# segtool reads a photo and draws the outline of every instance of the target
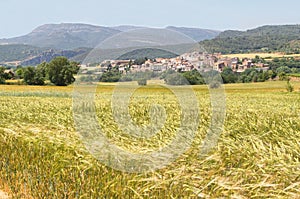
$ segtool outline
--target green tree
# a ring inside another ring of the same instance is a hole
[[[272,79],[276,78],[277,74],[276,72],[272,70],[268,70],[267,72],[269,77]]]
[[[29,85],[44,85],[44,77],[41,72],[41,71],[34,67],[28,67],[24,69],[24,82]]]
[[[165,80],[167,76],[172,74],[177,73],[173,70],[169,69],[165,71],[163,71],[160,75],[160,79],[164,79]]]
[[[189,85],[189,82],[187,80],[182,74],[178,73],[174,73],[174,74],[167,75],[165,79],[166,84],[171,85]]]
[[[143,58],[139,58],[135,60],[134,59],[134,64],[139,65],[141,65],[145,63],[148,59],[149,58],[145,57]]]
[[[24,68],[20,67],[15,71],[17,72],[15,72],[18,79],[23,79],[24,77]]]
[[[117,82],[121,79],[122,75],[121,74],[116,68],[114,68],[110,69],[111,70],[104,72],[106,73],[103,73],[100,79],[101,82]]]
[[[5,68],[4,67],[0,67],[0,84],[4,84],[5,82],[4,74]]]
[[[37,70],[39,70],[39,71],[44,78],[47,78],[47,68],[48,66],[46,62],[44,62],[42,63],[38,65],[37,64],[37,68],[36,66]]]
[[[196,70],[191,70],[193,71],[188,71],[184,73],[183,74],[183,75],[189,83],[189,84],[194,85],[200,85],[205,84],[205,82],[203,78],[200,73]]]
[[[285,72],[282,72],[278,73],[278,76],[280,81],[284,81],[287,80],[287,76]]]
[[[65,57],[57,57],[47,64],[47,75],[51,83],[52,83],[58,86],[66,86],[73,83],[75,80],[74,76],[73,75],[77,73],[79,69],[79,64],[75,62],[71,62]]]
[[[290,68],[286,66],[282,66],[278,68],[277,68],[276,72],[279,73],[283,73],[281,72],[288,74],[286,73],[291,73],[292,72]]]
[[[34,85],[34,81],[35,69],[34,67],[28,67],[24,69],[24,75],[23,73],[24,82],[28,85]]]
[[[231,68],[227,67],[225,67],[221,74],[223,81],[225,84],[228,83],[233,83],[237,82],[237,77]]]

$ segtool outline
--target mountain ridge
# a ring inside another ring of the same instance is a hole
[[[23,44],[35,46],[44,48],[45,47],[64,50],[68,50],[81,47],[94,48],[103,41],[108,38],[119,33],[146,27],[126,25],[111,27],[101,26],[79,23],[62,23],[58,24],[46,24],[39,26],[27,34],[22,36],[4,39],[0,39],[0,44]],[[184,34],[187,33],[186,35],[197,41],[201,41],[207,39],[213,38],[218,35],[219,31],[210,30],[210,32],[205,29],[195,28],[175,27],[170,28]]]
[[[86,24],[60,23],[62,24],[46,24],[39,26],[32,31],[28,34],[22,36],[0,40],[0,45],[1,43],[10,44],[23,44],[35,46],[40,47],[45,47],[64,50],[68,50],[76,48],[85,47],[95,47],[94,45],[99,43],[107,38],[112,36],[115,34],[120,33],[120,31],[111,28]]]
[[[0,63],[15,61],[20,61],[20,63],[34,65],[39,64],[40,61],[46,61],[55,56],[64,56],[82,62],[93,48],[106,39],[120,33],[141,28],[147,28],[140,26],[124,25],[109,27],[76,23],[62,23],[60,24],[45,24],[36,28],[28,34],[18,37],[6,39],[0,39]],[[166,29],[173,30],[192,38],[196,41],[200,41],[200,45],[207,51],[211,53],[218,52],[225,54],[255,52],[268,52],[277,51],[288,53],[300,53],[300,24],[294,25],[266,25],[244,31],[234,30],[227,30],[223,32],[207,29],[167,26]]]
[[[43,61],[47,61],[56,56],[65,56],[69,58],[73,58],[79,61],[86,55],[88,54],[91,49],[97,46],[106,39],[111,37],[120,33],[143,28],[147,30],[147,27],[127,25],[123,25],[110,27],[86,24],[82,23],[61,23],[59,24],[44,24],[34,29],[29,33],[22,36],[10,38],[0,39],[0,63],[3,63],[13,61],[18,61],[24,65],[36,65]],[[166,28],[170,30],[175,30],[183,34],[187,33],[186,35],[193,38],[195,40],[200,41],[209,38],[213,38],[220,32],[212,30],[210,32],[206,29],[194,28],[190,28],[170,26]],[[6,53],[7,48],[11,54]],[[85,50],[77,50],[81,48]]]
[[[210,52],[220,52],[224,54],[240,53],[259,52],[268,52],[277,51],[288,53],[296,53],[300,52],[300,48],[299,45],[293,45],[300,42],[300,25],[296,24],[297,25],[266,25],[244,31],[228,30],[222,32],[216,37],[214,39],[202,41],[200,43],[204,48]]]

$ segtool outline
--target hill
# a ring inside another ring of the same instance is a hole
[[[179,32],[186,35],[187,36],[191,38],[196,41],[204,41],[202,40],[212,39],[216,37],[220,34],[220,31],[204,29],[196,28],[177,27],[171,26],[169,26],[165,29],[167,29]]]
[[[170,58],[179,56],[171,52],[165,50],[150,48],[146,48],[144,49],[134,50],[124,54],[117,59],[123,59],[127,60],[132,59],[137,59],[147,57],[148,59],[161,58]]]
[[[53,58],[57,57],[62,56],[66,57],[75,61],[77,61],[81,62],[83,60],[76,60],[75,57],[88,53],[91,49],[87,48],[77,48],[79,49],[69,50],[55,50],[51,49],[46,51],[44,51],[38,55],[24,59],[20,64],[20,65],[25,66],[34,66],[39,64],[43,62],[50,62]]]
[[[0,63],[3,62],[9,62],[27,59],[27,58],[36,56],[43,52],[44,51],[49,50],[45,48],[41,48],[29,45],[19,44],[12,44],[10,45],[0,45]]]
[[[35,46],[39,47],[43,47],[66,50],[67,49],[72,49],[82,47],[94,47],[107,38],[112,36],[120,32],[120,31],[108,27],[96,26],[85,24],[79,24],[64,23],[60,24],[48,24],[40,26],[28,34],[20,37],[5,39],[0,40],[0,43],[13,44],[26,44]]]
[[[97,57],[99,54],[92,56],[88,53],[95,47],[106,39],[112,36],[120,33],[146,27],[124,25],[112,27],[97,26],[85,24],[79,24],[64,23],[60,24],[49,24],[43,25],[35,29],[29,34],[19,37],[0,40],[0,63],[18,61],[22,64],[27,65],[34,65],[38,64],[42,61],[46,61],[58,56],[65,56],[80,62],[84,61],[101,61]],[[296,53],[300,53],[300,25],[268,25],[245,31],[230,30],[222,32],[204,29],[168,26],[166,29],[179,32],[197,41],[209,52],[220,52],[224,54],[258,52],[275,52]],[[144,50],[140,52],[135,51],[128,53],[128,49],[120,49],[118,53],[112,52],[101,52],[105,58],[110,58],[111,54],[121,55],[125,53],[121,58],[151,57],[155,56],[162,57],[174,56],[155,50]],[[86,59],[87,55],[89,59]]]
[[[58,49],[67,50],[84,47],[93,48],[106,39],[121,32],[124,32],[141,28],[144,27],[122,25],[124,26],[108,27],[91,25],[87,24],[67,23],[63,23],[61,24],[47,24],[40,26],[35,29],[30,33],[26,35],[18,37],[6,39],[1,39],[0,44],[23,44],[35,46],[40,47],[44,47]],[[197,41],[201,41],[205,39],[209,39],[213,38],[218,35],[218,31],[207,30],[194,28],[184,28],[168,27],[168,29],[172,29],[187,35]]]
[[[119,25],[121,26],[116,26],[112,27],[113,29],[123,32],[125,32],[138,29],[143,28],[147,28],[145,27],[138,26],[126,25]]]
[[[64,56],[68,58],[72,58],[80,55],[88,53],[91,49],[87,48],[80,48],[72,50],[56,50],[49,48],[42,48],[29,45],[19,44],[12,44],[10,45],[0,45],[0,64],[4,65],[8,63],[16,63],[25,66],[33,65],[37,65],[43,62],[48,62],[54,58],[60,56]],[[82,60],[77,60],[80,61]]]
[[[220,52],[225,54],[238,53],[258,52],[262,52],[279,51],[289,53],[298,53],[300,49],[300,25],[275,25],[271,26],[269,25],[245,31],[237,31],[231,30],[225,31],[221,33],[215,38],[211,40],[206,40],[199,43],[209,52]]]
[[[147,31],[146,27],[124,25],[112,27],[97,26],[88,24],[70,23],[63,23],[59,24],[46,24],[38,27],[28,34],[23,36],[5,39],[0,39],[0,63],[11,62],[17,62],[23,65],[36,65],[43,61],[47,61],[50,60],[56,56],[65,56],[74,60],[81,62],[84,60],[91,50],[91,49],[96,47],[102,42],[108,38],[120,33],[143,28]],[[176,27],[170,26],[167,29],[176,31],[186,35],[197,41],[214,38],[219,34],[219,31],[210,30],[195,28]],[[150,55],[138,53],[138,56],[145,57],[161,56],[159,51],[155,52],[152,50]],[[149,29],[149,35],[151,35],[151,29]],[[97,61],[96,57],[92,59]],[[106,51],[105,54],[110,55]]]

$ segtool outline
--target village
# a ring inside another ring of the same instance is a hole
[[[206,72],[212,70],[222,72],[226,67],[231,68],[233,72],[241,73],[250,68],[255,68],[258,70],[266,71],[269,69],[269,65],[264,63],[258,62],[258,63],[249,58],[245,58],[241,60],[237,57],[231,58],[226,56],[219,53],[210,54],[201,52],[192,52],[190,53],[186,53],[177,57],[173,58],[165,58],[145,59],[142,64],[138,64],[133,60],[106,60],[97,65],[96,66],[96,74],[101,74],[107,71],[111,68],[117,69],[122,74],[126,73],[130,71],[131,73],[151,71],[159,73],[169,70],[172,70],[180,72],[185,72],[195,70]],[[7,79],[13,79],[17,76],[16,71],[12,68],[3,70],[5,76],[7,76]],[[89,73],[90,64],[85,65],[81,65],[82,70],[82,74]]]
[[[143,72],[147,71],[162,72],[167,70],[171,70],[183,72],[190,71],[195,69],[204,71],[215,70],[221,72],[227,67],[231,68],[234,72],[241,73],[248,69],[253,67],[265,71],[269,69],[268,64],[260,63],[254,63],[252,59],[246,58],[239,60],[239,58],[231,58],[224,56],[220,53],[211,54],[200,52],[194,52],[190,53],[186,53],[180,56],[173,58],[165,58],[147,59],[143,63],[139,65],[134,63],[134,60],[106,60],[97,66],[97,68],[100,68],[101,72],[107,71],[109,67],[116,68],[122,73],[129,71],[134,72]]]

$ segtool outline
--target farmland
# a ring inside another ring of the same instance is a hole
[[[235,54],[227,54],[223,55],[223,57],[236,58],[242,59],[245,58],[253,59],[254,58],[257,56],[258,56],[265,59],[283,58],[287,58],[291,57],[298,58],[300,57],[300,54],[291,54],[277,53],[263,53],[259,52],[257,53],[251,53]]]
[[[5,190],[14,198],[222,198],[297,198],[300,194],[300,119],[300,82],[292,82],[295,91],[291,94],[286,91],[286,82],[277,81],[273,82],[242,84],[230,84],[225,86],[226,98],[226,118],[221,136],[215,149],[203,157],[199,157],[200,148],[210,124],[211,115],[210,98],[207,86],[193,86],[200,111],[198,128],[190,148],[172,163],[161,169],[145,173],[130,173],[118,171],[106,166],[92,156],[85,148],[75,128],[72,109],[72,97],[73,87],[0,85],[0,92],[0,189]],[[102,84],[97,87],[95,103],[98,119],[105,135],[108,139],[127,150],[137,153],[149,150],[154,151],[170,142],[175,135],[180,122],[180,106],[173,93],[165,88],[152,84],[136,90],[130,101],[129,111],[135,123],[139,125],[148,124],[150,120],[147,109],[154,103],[159,103],[165,110],[167,116],[164,128],[151,138],[141,139],[130,136],[119,129],[113,120],[111,106],[111,96],[114,90],[114,84]]]

